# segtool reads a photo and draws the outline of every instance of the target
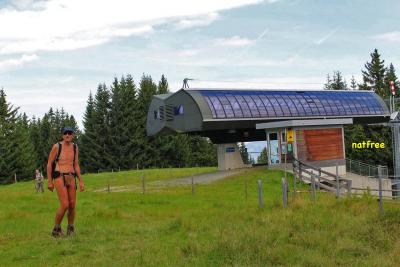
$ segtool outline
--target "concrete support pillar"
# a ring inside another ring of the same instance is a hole
[[[217,146],[218,162],[218,170],[226,170],[242,168],[246,167],[246,166],[243,162],[242,158],[240,154],[238,145],[235,143],[231,143],[227,144],[218,144]]]

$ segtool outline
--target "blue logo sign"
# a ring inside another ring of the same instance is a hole
[[[177,115],[183,115],[184,111],[183,105],[179,105],[178,107],[174,107],[174,114]]]
[[[226,153],[231,153],[235,152],[235,148],[233,147],[227,147],[226,149]]]

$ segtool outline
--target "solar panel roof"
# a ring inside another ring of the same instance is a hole
[[[374,92],[368,91],[300,91],[292,90],[290,91],[278,90],[198,90],[210,109],[214,119],[249,118],[271,118],[286,117],[341,116],[382,116],[387,115],[388,111],[386,105]]]

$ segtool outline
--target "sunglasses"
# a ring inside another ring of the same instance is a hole
[[[63,133],[65,134],[63,135],[73,135],[73,132],[69,131],[67,131]]]

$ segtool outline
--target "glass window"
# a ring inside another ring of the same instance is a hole
[[[262,91],[222,90],[214,91],[208,90],[200,91],[208,105],[214,118],[247,118],[290,117],[335,116],[369,115],[382,114],[387,110],[381,103],[375,94],[370,92],[320,91]]]
[[[281,107],[276,98],[272,95],[268,95],[267,98],[270,100],[271,104],[275,111],[276,117],[280,117],[284,116],[284,114]]]
[[[233,111],[235,115],[235,117],[241,118],[243,117],[243,113],[241,108],[238,102],[235,97],[231,95],[226,95],[227,99],[230,103],[232,107]]]
[[[248,118],[252,117],[251,113],[246,101],[245,100],[242,95],[239,95],[235,96],[238,102],[240,107],[241,107],[243,114],[244,117],[250,117]]]
[[[216,115],[214,107],[212,104],[212,103],[208,96],[205,96],[205,99],[212,113],[213,118],[216,118]]]
[[[226,115],[226,117],[231,118],[235,117],[235,115],[232,108],[230,103],[226,97],[222,95],[217,97],[220,101],[220,103],[221,103]]]
[[[262,99],[261,101],[260,96],[256,95],[252,96],[251,96],[253,100],[256,105],[261,117],[268,117],[268,114],[266,109],[264,105]]]
[[[278,96],[276,96],[276,98],[282,109],[284,116],[288,116],[288,117],[292,116],[291,109],[291,107],[289,106],[286,98]]]
[[[252,115],[252,117],[260,117],[260,113],[259,112],[256,104],[251,97],[252,96],[246,95],[245,94],[244,99],[245,99],[247,103],[249,108]]]
[[[222,105],[219,100],[216,96],[210,96],[211,103],[213,104],[215,110],[216,116],[216,118],[226,118],[226,115],[222,106]]]
[[[261,96],[260,97],[260,98],[263,103],[265,107],[269,117],[275,117],[277,116],[275,110],[275,109],[272,104],[270,100],[266,97],[268,96],[263,95]]]

